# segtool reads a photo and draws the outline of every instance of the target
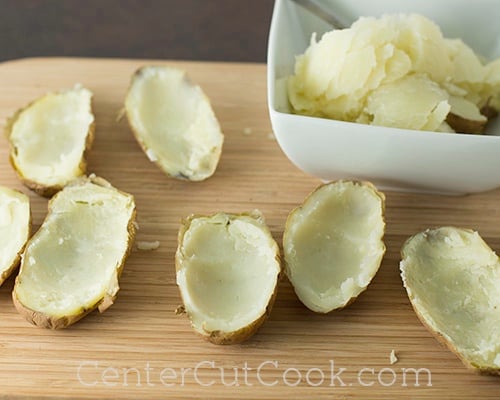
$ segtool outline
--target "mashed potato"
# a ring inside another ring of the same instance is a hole
[[[487,119],[482,113],[490,115],[500,109],[500,59],[485,65],[473,51],[460,39],[445,39],[435,23],[419,14],[405,15],[385,15],[378,19],[371,17],[362,17],[349,28],[325,33],[318,42],[313,34],[308,50],[296,59],[295,74],[288,79],[289,100],[295,113],[307,115],[377,125],[410,129],[450,132],[456,130],[478,133],[484,129]],[[466,130],[463,123],[464,119],[469,123]]]

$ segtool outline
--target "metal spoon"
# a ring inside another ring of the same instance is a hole
[[[315,0],[292,0],[297,4],[331,25],[336,29],[343,29],[347,27],[339,21],[338,17],[334,15],[331,11],[325,8],[319,1]]]

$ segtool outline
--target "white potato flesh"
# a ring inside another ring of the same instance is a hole
[[[92,92],[79,86],[73,89],[48,94],[37,100],[20,112],[13,124],[9,136],[12,150],[11,159],[17,171],[26,179],[42,186],[63,186],[71,180],[84,174],[82,162],[89,132],[94,121],[91,106]]]
[[[436,82],[443,82],[448,80],[453,71],[453,63],[449,56],[447,42],[442,33],[438,25],[424,16],[418,14],[400,15],[391,16],[385,15],[379,20],[381,24],[387,24],[393,17],[396,21],[392,22],[397,26],[398,32],[396,42],[396,46],[406,52],[412,62],[412,66],[411,71],[428,74],[431,79]]]
[[[485,65],[469,46],[459,39],[446,39],[437,25],[426,17],[416,14],[392,14],[379,17],[361,17],[349,28],[327,32],[318,40],[314,33],[309,46],[304,53],[296,58],[294,73],[288,79],[288,95],[293,111],[299,114],[406,129],[448,131],[441,126],[451,108],[447,101],[449,95],[460,96],[463,101],[471,102],[475,108],[474,121],[479,119],[477,112],[486,105],[498,111],[499,91],[495,81],[497,60]],[[458,128],[469,130],[469,124],[458,124]],[[479,130],[474,125],[470,125],[472,134]],[[414,76],[420,77],[418,82],[414,82]],[[432,101],[431,96],[439,97]],[[466,115],[457,114],[466,119]]]
[[[450,109],[447,92],[425,75],[408,75],[394,82],[381,86],[373,91],[368,97],[365,111],[369,116],[373,125],[413,129],[435,130],[445,121]]]
[[[249,215],[231,215],[220,213],[209,217],[196,217],[190,221],[177,250],[176,258],[177,266],[177,281],[185,307],[194,329],[203,335],[207,335],[214,331],[232,333],[249,326],[264,315],[276,289],[280,268],[278,247],[262,220]]]
[[[157,163],[163,171],[174,177],[196,181],[208,178],[215,172],[221,153],[223,141],[223,135],[209,100],[200,87],[192,83],[186,76],[184,71],[174,68],[157,66],[141,68],[134,76],[125,101],[125,107],[129,122],[136,137],[150,160]]]
[[[487,87],[489,88],[488,92],[492,94],[491,95],[487,102],[489,105],[491,107],[498,112],[500,109],[500,58],[492,62],[487,65]]]
[[[0,186],[0,284],[2,284],[19,261],[21,253],[28,239],[30,228],[30,207],[29,198],[25,195],[17,191],[4,187]]]
[[[500,262],[498,257],[483,240],[477,232],[451,227],[442,227],[417,234],[408,240],[403,247],[400,267],[402,278],[412,304],[419,316],[431,331],[443,337],[450,347],[471,365],[481,369],[500,370]]]
[[[286,223],[283,241],[284,254],[286,263],[286,272],[299,298],[307,307],[316,312],[326,313],[338,308],[342,308],[364,291],[378,270],[385,251],[385,246],[382,240],[385,226],[383,215],[384,209],[384,197],[372,185],[346,181],[341,181],[321,186],[306,199],[303,205],[290,213]]]
[[[485,81],[487,70],[479,58],[470,47],[466,45],[463,41],[459,39],[447,40],[447,43],[452,60],[454,65],[454,69],[451,80],[458,83],[481,83]]]
[[[51,201],[48,215],[40,228],[28,243],[24,255],[14,291],[18,301],[26,308],[53,318],[76,315],[85,310],[92,308],[105,297],[113,297],[118,290],[118,270],[123,264],[129,245],[129,224],[134,214],[135,206],[132,196],[118,191],[110,186],[103,186],[90,182],[71,184],[58,193]]]

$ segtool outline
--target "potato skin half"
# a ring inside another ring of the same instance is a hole
[[[302,209],[305,203],[316,194],[315,193],[325,186],[332,184],[346,182],[350,182],[357,185],[369,187],[381,200],[382,214],[383,218],[385,215],[385,195],[376,188],[374,184],[368,181],[352,180],[338,180],[336,181],[332,181],[321,184],[308,194],[301,204],[293,209],[289,214],[286,221],[284,230],[282,243],[284,249],[284,244],[289,231],[288,226],[291,220],[291,216]],[[336,308],[330,311],[319,311],[313,310],[308,307],[299,299],[300,301],[305,307],[318,314],[328,314],[333,311],[342,310],[350,305],[365,291],[366,291],[369,285],[367,285],[360,293],[350,298],[346,304],[341,307]],[[298,297],[295,287],[289,278],[287,272],[289,268],[285,257],[284,256],[285,273],[297,296]],[[383,250],[385,254],[386,248],[385,243],[383,243],[384,248]]]
[[[206,180],[215,174],[216,169],[208,176],[198,179],[185,175],[179,171],[175,172],[166,170],[159,160],[152,161],[163,173],[172,178],[183,181],[198,182]],[[133,123],[126,105],[125,103],[123,110],[126,117],[129,128],[139,146],[145,155],[147,155],[149,150],[140,134],[135,127]],[[131,91],[136,79],[139,79],[151,65],[145,65],[140,67],[132,74],[129,85],[127,89],[126,98]],[[195,84],[184,71],[184,79],[191,84]],[[212,103],[209,97],[204,92],[203,96],[212,108]],[[216,160],[216,165],[219,163],[222,152],[222,148],[217,155]]]
[[[280,268],[275,288],[270,298],[264,313],[257,319],[247,326],[235,331],[227,332],[219,330],[209,331],[200,331],[191,323],[192,328],[197,334],[210,343],[218,345],[229,345],[242,343],[254,335],[265,321],[269,318],[277,295],[279,283],[282,279],[283,273],[283,264],[278,251],[275,258]],[[184,236],[189,228],[192,221],[197,218],[204,217],[208,215],[193,214],[181,220],[182,224],[178,234],[178,246],[182,245]],[[236,217],[241,216],[247,216],[255,218],[254,214],[246,212],[232,215]],[[175,260],[176,274],[181,268],[179,258],[176,255]],[[180,291],[181,298],[184,306],[185,301],[182,295],[182,291]],[[186,309],[186,313],[190,321],[191,317]]]
[[[14,149],[10,141],[10,137],[13,126],[19,117],[21,113],[29,108],[34,104],[45,97],[45,95],[27,104],[26,106],[16,111],[7,121],[5,129],[5,134],[9,142],[10,149],[9,160],[18,177],[25,186],[42,197],[50,198],[64,187],[64,185],[57,185],[47,186],[31,180],[25,177],[15,164],[13,157]],[[79,165],[80,175],[74,179],[76,179],[85,175],[87,168],[87,163],[86,158],[90,150],[91,150],[95,134],[95,119],[89,126],[85,142],[85,147]],[[92,99],[91,101],[91,111],[92,109]]]
[[[16,309],[27,321],[38,327],[52,329],[60,329],[68,327],[81,319],[91,312],[97,309],[102,313],[113,304],[117,296],[119,289],[119,279],[123,270],[126,260],[131,251],[135,239],[136,229],[136,210],[135,205],[127,227],[128,234],[127,247],[119,266],[116,270],[116,278],[107,293],[91,307],[86,309],[82,308],[79,312],[73,315],[67,315],[59,317],[55,317],[38,311],[33,310],[21,303],[17,297],[15,290],[15,285],[12,294],[13,303]],[[80,178],[81,182],[89,181],[101,186],[106,186],[100,178]],[[49,202],[49,216],[52,211],[51,206],[52,199]],[[17,276],[15,282],[18,282],[20,276]],[[120,194],[122,192],[116,189]]]
[[[418,319],[426,329],[441,345],[445,347],[458,357],[458,359],[470,370],[476,373],[486,375],[496,375],[500,376],[500,368],[493,368],[474,364],[464,357],[456,348],[453,343],[449,341],[440,333],[434,330],[427,322],[419,310],[415,305],[413,301],[413,296],[411,296],[407,293],[411,305]],[[405,241],[400,251],[401,259],[406,259],[406,252],[405,252],[407,244],[418,234],[413,235]],[[475,232],[470,229],[460,228],[471,233]],[[407,289],[405,284],[403,283],[405,290]]]

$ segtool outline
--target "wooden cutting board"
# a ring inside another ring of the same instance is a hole
[[[192,213],[237,212],[258,208],[263,212],[276,240],[280,243],[286,216],[321,182],[297,170],[285,157],[273,137],[267,111],[265,66],[256,64],[214,63],[131,60],[53,58],[21,60],[0,64],[0,122],[5,125],[6,118],[18,108],[48,91],[70,87],[79,82],[93,91],[97,126],[95,143],[89,158],[89,170],[109,180],[113,185],[135,195],[138,209],[138,241],[161,241],[160,249],[147,252],[134,249],[124,269],[118,301],[105,314],[94,313],[67,330],[53,331],[33,327],[17,314],[11,300],[13,277],[0,288],[0,395],[11,397],[90,398],[200,398],[253,399],[257,398],[372,399],[376,398],[455,399],[498,399],[500,395],[500,378],[477,375],[465,369],[457,357],[443,347],[423,328],[412,310],[400,279],[398,268],[400,246],[409,236],[430,226],[457,225],[478,230],[494,249],[500,249],[500,191],[464,197],[447,197],[386,192],[387,252],[380,270],[367,291],[345,310],[317,316],[299,303],[289,283],[283,279],[272,315],[255,337],[243,345],[217,346],[205,342],[193,333],[185,316],[174,314],[180,298],[175,282],[174,255],[180,219]],[[225,135],[223,154],[216,174],[206,182],[192,183],[179,181],[166,177],[140,150],[124,120],[117,121],[131,74],[137,67],[151,63],[173,65],[184,69],[200,84],[211,99]],[[41,224],[46,212],[46,201],[22,187],[8,162],[8,145],[3,135],[0,139],[0,184],[16,188],[30,195],[35,228]],[[394,349],[399,361],[391,366],[389,356]]]

